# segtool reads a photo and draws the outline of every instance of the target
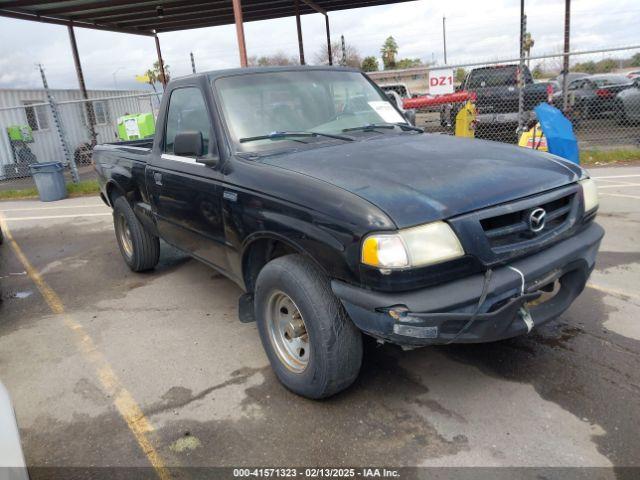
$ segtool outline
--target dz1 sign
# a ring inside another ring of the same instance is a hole
[[[429,95],[439,95],[454,93],[454,84],[453,69],[439,69],[437,70],[429,70]]]

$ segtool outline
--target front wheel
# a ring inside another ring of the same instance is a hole
[[[288,255],[271,261],[263,268],[258,277],[255,294],[255,314],[262,343],[276,376],[291,391],[307,398],[318,399],[331,396],[350,386],[359,374],[362,358],[362,335],[348,317],[339,301],[332,293],[329,279],[308,259],[300,255]]]
[[[153,269],[159,261],[160,247],[159,238],[147,231],[138,219],[125,197],[121,196],[115,200],[113,211],[114,225],[117,242],[123,257],[125,261],[132,271],[136,272],[140,272]]]

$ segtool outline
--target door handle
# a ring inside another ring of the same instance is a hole
[[[154,178],[155,184],[159,186],[162,186],[162,174],[158,172],[154,172],[153,176]]]

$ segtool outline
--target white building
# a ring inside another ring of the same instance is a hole
[[[15,164],[15,155],[6,128],[13,125],[27,125],[32,128],[34,142],[26,144],[39,162],[58,161],[65,161],[61,141],[53,119],[51,108],[44,89],[0,89],[0,179],[5,178],[6,169],[5,165]],[[159,104],[159,95],[150,94],[148,91],[124,90],[89,90],[88,94],[95,114],[95,130],[98,142],[116,141],[118,117],[126,114],[156,112]],[[83,99],[80,90],[50,90],[58,109],[68,145],[72,154],[81,146],[91,141],[86,103]]]

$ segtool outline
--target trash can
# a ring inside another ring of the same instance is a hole
[[[66,187],[63,172],[63,164],[60,162],[49,162],[45,163],[35,163],[30,165],[30,170],[35,182],[39,195],[40,201],[45,202],[59,200],[67,197]]]

